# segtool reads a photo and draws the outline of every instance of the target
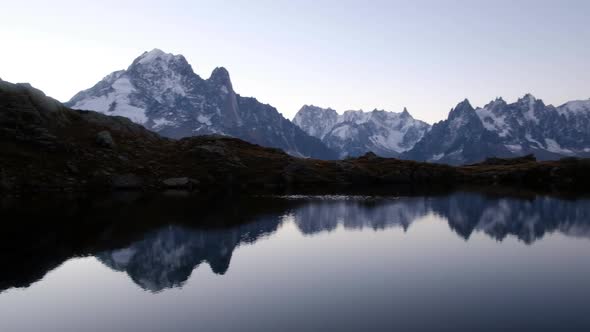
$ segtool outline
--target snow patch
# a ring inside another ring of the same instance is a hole
[[[361,110],[354,111],[352,110],[348,110],[350,111],[346,111],[340,116],[339,117],[338,121],[339,123],[344,122],[352,122],[356,124],[360,124],[365,123],[371,118],[372,112],[365,112]]]
[[[537,144],[537,145],[539,148],[543,148],[544,147],[543,144],[536,140],[529,134],[528,133],[525,135],[525,139],[530,142]]]
[[[392,150],[400,152],[407,150],[399,146],[402,142],[404,137],[404,133],[400,132],[392,131],[391,132],[387,132],[381,135],[374,135],[370,137],[371,142],[372,142],[377,146]]]
[[[553,139],[546,138],[545,141],[547,148],[548,151],[556,153],[565,154],[570,154],[574,153],[571,150],[562,148],[559,143],[558,143]]]
[[[168,120],[164,118],[160,118],[158,119],[154,119],[153,121],[154,123],[153,128],[156,129],[160,129],[161,127],[173,125],[176,124],[172,121]]]
[[[510,151],[514,153],[517,153],[522,151],[523,149],[523,147],[519,144],[506,144],[505,147]]]
[[[452,119],[449,124],[449,127],[452,132],[456,132],[459,128],[463,127],[468,121],[466,120],[464,116],[459,116],[457,117]]]
[[[141,57],[139,61],[140,64],[149,64],[160,59],[167,62],[178,58],[181,56],[176,56],[172,54],[166,53],[159,49],[154,49],[148,52],[147,52],[143,55]]]
[[[501,137],[507,137],[510,133],[510,127],[506,123],[505,118],[506,120],[506,115],[498,115],[493,112],[492,109],[484,108],[477,108],[476,113],[480,119],[485,128],[489,131],[495,132]]]
[[[433,157],[429,160],[433,161],[437,161],[443,158],[445,155],[444,153],[440,153],[440,154],[433,155]]]
[[[131,93],[135,92],[135,89],[128,77],[122,76],[112,83],[112,91],[104,95],[81,100],[71,107],[75,109],[91,110],[109,115],[113,115],[126,117],[135,122],[141,124],[145,124],[148,120],[144,109],[136,106],[132,105],[129,97]]]
[[[351,137],[352,131],[349,125],[343,125],[334,129],[331,133],[332,135],[337,137],[341,139],[342,140],[344,140]]]
[[[197,120],[198,121],[201,123],[205,124],[209,126],[213,125],[212,124],[209,117],[202,115],[198,115]]]
[[[557,111],[561,114],[566,115],[582,113],[586,113],[586,112],[590,113],[590,99],[588,100],[577,100],[568,102],[561,106],[557,108]]]
[[[528,98],[528,110],[524,113],[524,117],[528,120],[537,123],[539,123],[539,119],[536,116],[534,111],[534,107],[536,102],[536,100],[534,97],[530,96]]]

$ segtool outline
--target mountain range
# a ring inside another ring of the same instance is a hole
[[[295,116],[293,122],[300,127],[308,134],[320,139],[330,148],[338,152],[340,158],[360,156],[370,151],[384,157],[399,157],[401,153],[411,149],[424,135],[431,126],[422,121],[414,119],[405,108],[402,113],[389,112],[381,110],[374,110],[370,112],[356,111],[347,111],[340,115],[333,109],[325,109],[314,106],[304,105]]]
[[[127,69],[113,72],[89,89],[79,92],[65,105],[74,109],[91,110],[110,115],[124,116],[164,136],[174,138],[212,134],[226,135],[264,146],[279,148],[294,156],[322,159],[340,159],[359,156],[372,152],[380,156],[457,165],[479,162],[489,157],[514,157],[531,154],[542,160],[555,159],[569,156],[590,157],[590,100],[570,101],[558,107],[548,105],[529,94],[510,104],[499,98],[482,107],[474,108],[466,99],[450,111],[447,119],[431,125],[413,118],[406,109],[399,113],[375,110],[369,112],[347,111],[341,114],[332,109],[306,105],[299,110],[292,122],[282,116],[274,107],[235,93],[228,71],[222,67],[216,68],[208,79],[201,78],[182,55],[174,55],[155,49],[136,58]]]
[[[480,162],[489,157],[509,158],[532,154],[538,159],[545,160],[557,159],[570,156],[583,157],[590,157],[590,100],[570,101],[558,107],[547,105],[529,93],[511,104],[498,97],[483,107],[474,108],[466,98],[449,112],[447,119],[430,126],[424,122],[414,119],[405,108],[402,113],[388,112],[375,110],[371,112],[347,111],[340,115],[333,109],[304,105],[295,117],[293,122],[310,135],[319,138],[329,147],[338,152],[341,158],[362,155],[370,151],[385,157],[395,157],[412,160],[458,165]]]
[[[557,159],[569,156],[586,157],[590,155],[590,100],[570,101],[558,107],[549,105],[529,94],[509,104],[500,97],[481,108],[473,108],[467,98],[451,110],[446,120],[436,123],[412,149],[403,154],[403,158],[422,161],[456,164],[476,163],[490,156],[502,157],[512,157],[533,154],[539,159],[544,160]]]
[[[127,69],[113,72],[92,87],[77,94],[65,105],[74,109],[91,110],[110,115],[124,116],[163,136],[174,138],[211,134],[227,135],[260,145],[279,148],[294,156],[333,159],[337,156],[316,138],[309,136],[291,122],[283,117],[274,107],[260,102],[253,98],[243,97],[234,92],[228,71],[222,67],[215,68],[208,79],[203,79],[193,71],[192,67],[183,56],[166,53],[158,49],[154,49],[137,57]]]

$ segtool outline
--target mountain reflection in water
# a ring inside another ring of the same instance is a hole
[[[42,278],[46,273],[72,257],[93,256],[111,269],[127,273],[134,283],[151,292],[159,292],[169,288],[183,286],[195,268],[206,263],[216,275],[228,273],[233,252],[240,245],[254,243],[262,238],[272,236],[284,223],[293,223],[302,234],[309,235],[333,231],[339,228],[380,230],[398,227],[406,231],[418,220],[429,215],[435,215],[446,221],[450,230],[467,241],[477,231],[499,241],[511,236],[531,246],[550,232],[572,237],[590,238],[590,205],[587,199],[569,200],[540,196],[525,199],[484,195],[476,193],[460,192],[444,196],[392,197],[310,197],[300,196],[244,198],[230,202],[196,202],[189,199],[147,200],[141,197],[124,200],[74,204],[67,209],[53,206],[51,220],[59,217],[62,226],[52,227],[40,222],[44,209],[12,208],[7,204],[2,211],[3,220],[11,220],[9,234],[16,235],[2,250],[3,259],[16,267],[0,276],[0,288],[25,287]]]

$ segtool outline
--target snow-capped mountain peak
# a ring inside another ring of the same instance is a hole
[[[156,48],[152,50],[144,52],[141,56],[136,59],[136,63],[144,65],[154,64],[160,62],[168,62],[180,60],[184,60],[184,57],[181,55],[176,55],[168,53]]]
[[[464,99],[463,101],[459,103],[456,107],[451,110],[449,114],[449,119],[461,118],[467,115],[467,116],[471,115],[474,111],[474,109],[468,99]]]
[[[507,104],[505,100],[501,97],[497,97],[497,98],[492,101],[491,101],[483,107],[485,109],[492,110],[492,111],[503,107]]]
[[[579,114],[590,113],[590,99],[586,99],[588,100],[578,100],[570,101],[558,107],[557,109],[560,114]]]
[[[509,105],[502,98],[497,98],[474,112],[462,102],[450,112],[447,119],[435,125],[416,146],[413,150],[408,152],[405,157],[411,159],[442,162],[455,164],[472,163],[481,161],[488,157],[509,157],[520,156],[531,153],[540,159],[553,159],[565,156],[590,156],[590,132],[586,129],[590,127],[590,101],[573,101],[556,108],[536,98],[531,94],[527,94]]]
[[[524,103],[530,102],[534,102],[538,99],[535,96],[530,93],[526,93],[524,96],[518,99],[518,102],[526,102]]]
[[[413,119],[405,107],[403,112],[398,113],[375,109],[369,112],[365,112],[361,110],[349,110],[340,115],[334,110],[329,108],[325,109],[316,106],[304,105],[295,116],[294,123],[310,135],[321,139],[329,147],[337,151],[341,157],[362,155],[370,151],[383,156],[397,156],[402,152],[410,149],[424,134],[429,128],[429,124]]]
[[[234,92],[229,73],[224,67],[214,69],[209,79],[205,80],[195,73],[184,56],[171,54],[155,48],[138,56],[127,69],[112,73],[92,87],[77,94],[66,104],[72,108],[92,110],[110,115],[124,116],[164,136],[175,138],[207,134],[221,134],[240,138],[256,144],[284,149],[288,153],[299,156],[331,159],[336,155],[317,139],[311,137],[287,120],[272,106],[263,104],[252,98],[244,98]]]
[[[322,139],[333,128],[340,118],[337,112],[330,108],[323,108],[312,105],[304,105],[296,114],[293,120],[294,123],[310,135],[317,138]]]

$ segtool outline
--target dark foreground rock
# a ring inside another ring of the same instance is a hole
[[[179,178],[172,178],[166,179],[162,181],[163,185],[168,189],[179,189],[192,190],[197,187],[198,187],[199,183],[199,181],[185,177],[181,177]]]
[[[358,158],[336,161],[295,158],[278,149],[266,148],[236,139],[220,136],[202,136],[175,140],[162,137],[122,117],[112,117],[94,112],[71,110],[28,85],[14,84],[0,81],[0,191],[7,192],[40,191],[82,191],[135,190],[152,191],[170,189],[184,189],[205,192],[225,190],[253,191],[257,190],[314,189],[363,187],[368,188],[408,186],[504,185],[553,190],[590,191],[590,160],[570,158],[558,161],[538,162],[527,157],[515,159],[490,159],[479,164],[457,167],[379,157],[370,153]]]
[[[115,144],[110,132],[109,132],[105,130],[98,133],[96,139],[97,144],[102,147],[110,148],[114,148]]]

